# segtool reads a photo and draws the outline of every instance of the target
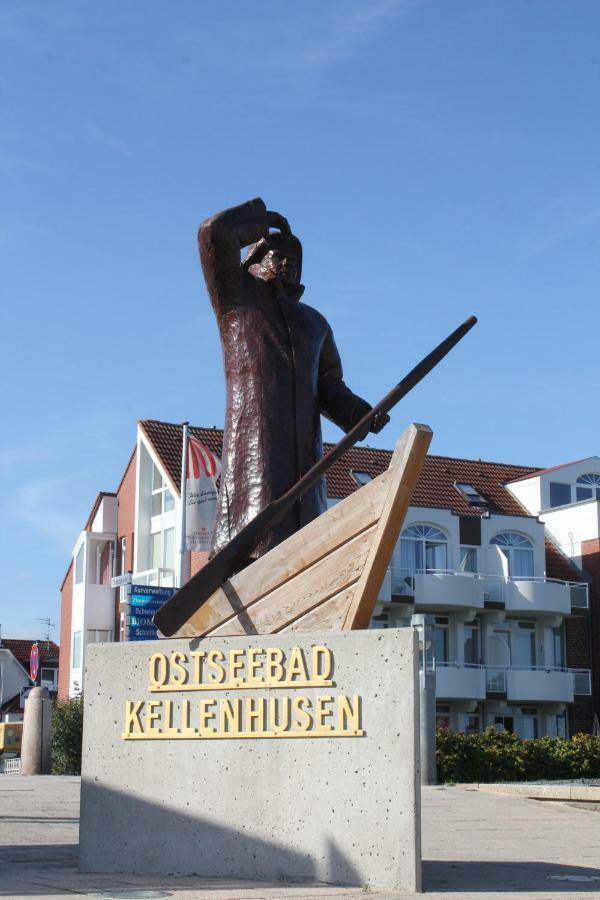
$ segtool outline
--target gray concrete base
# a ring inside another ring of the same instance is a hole
[[[194,875],[213,878],[262,880],[276,883],[321,882],[375,889],[414,891],[420,887],[420,834],[417,682],[415,636],[411,629],[173,641],[88,646],[86,677],[80,847],[81,871]],[[297,646],[310,661],[314,646],[324,646],[332,653],[333,668],[328,686],[277,685],[269,687],[232,685],[227,689],[149,691],[149,657],[158,652],[162,654],[221,651],[227,660],[231,651],[241,651],[281,648],[290,663]],[[232,737],[213,739],[197,718],[199,702],[250,697],[266,699],[306,697],[315,719],[305,733],[278,737]],[[325,720],[339,730],[336,697],[360,698],[360,718],[343,737],[315,731],[320,697],[334,713]],[[188,734],[184,703],[189,701],[193,724],[202,734],[183,738],[174,729]],[[129,707],[129,740],[124,740],[126,702],[144,701],[143,707]],[[162,701],[150,710],[147,702]]]
[[[600,815],[557,803],[544,803],[522,798],[481,793],[471,787],[423,788],[424,888],[427,900],[572,900],[600,899],[600,873],[598,857]],[[67,900],[83,895],[94,898],[120,898],[134,891],[163,892],[175,900],[306,900],[365,897],[361,888],[317,884],[299,885],[143,874],[137,875],[80,873],[77,867],[79,784],[78,778],[0,776],[0,896],[5,900],[40,898]],[[372,892],[365,895],[380,900],[416,900],[424,895],[405,892]]]

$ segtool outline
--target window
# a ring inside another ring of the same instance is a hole
[[[81,631],[73,633],[72,660],[71,667],[76,669],[81,667],[82,643],[82,635]]]
[[[517,735],[523,739],[532,740],[538,738],[538,727],[537,708],[523,707],[521,710],[521,715],[517,717]]]
[[[442,531],[432,526],[423,524],[411,526],[403,531],[401,537],[401,570],[411,572],[430,572],[438,570],[447,570],[447,539]]]
[[[557,737],[567,738],[567,721],[566,712],[562,712],[564,713],[557,714],[555,718],[556,724],[556,733]]]
[[[444,728],[448,729],[451,727],[450,708],[450,704],[436,704],[436,728]]]
[[[494,726],[497,731],[501,732],[505,731],[510,733],[514,733],[514,723],[513,716],[496,716],[494,722]]]
[[[486,507],[489,505],[488,500],[483,497],[473,486],[467,483],[461,483],[455,482],[455,487],[470,506]]]
[[[112,634],[111,630],[105,629],[87,629],[86,634],[86,644],[109,642],[112,640]]]
[[[151,516],[153,517],[169,511],[173,510],[175,505],[173,496],[156,465],[153,463],[152,476],[152,487]]]
[[[552,628],[553,654],[553,662],[555,667],[559,668],[563,668],[565,664],[563,630],[562,626]]]
[[[166,568],[174,569],[175,561],[175,528],[171,527],[151,534],[151,569]]]
[[[76,556],[75,561],[75,583],[78,584],[83,583],[84,573],[84,545],[82,544]]]
[[[588,473],[577,478],[576,485],[576,499],[578,502],[592,499],[600,499],[600,474],[592,473]]]
[[[359,487],[363,486],[373,480],[372,476],[368,473],[363,471],[359,471],[351,470],[350,474]]]
[[[532,577],[534,573],[534,566],[533,545],[529,539],[515,532],[503,532],[492,539],[490,544],[498,546],[507,563],[509,577]]]
[[[40,678],[42,687],[46,687],[50,690],[55,690],[57,686],[57,677],[58,673],[56,669],[53,668],[41,667],[41,674]]]
[[[477,620],[464,625],[464,660],[465,664],[478,665],[480,661],[479,646],[479,629]]]
[[[460,558],[459,571],[474,573],[477,573],[477,547],[460,546]]]
[[[478,714],[465,716],[464,729],[464,735],[478,734],[480,731],[480,719]]]
[[[447,663],[449,660],[449,621],[447,617],[435,617],[434,637],[435,659],[437,663]]]
[[[563,483],[550,482],[550,507],[556,507],[571,504],[571,485]]]
[[[516,625],[513,665],[522,667],[533,668],[536,666],[536,642],[535,623],[518,621]]]

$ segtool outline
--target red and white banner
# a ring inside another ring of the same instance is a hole
[[[221,462],[208,448],[191,435],[188,439],[188,456],[186,482],[186,508],[185,545],[187,550],[196,551],[209,551],[211,544],[211,540],[216,518],[218,493],[216,484],[221,472]]]

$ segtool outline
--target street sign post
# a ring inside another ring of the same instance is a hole
[[[111,588],[117,588],[122,586],[127,585],[132,583],[132,574],[133,573],[129,572],[118,576],[111,577]]]
[[[30,655],[30,670],[29,672],[31,681],[35,683],[37,678],[39,667],[39,649],[37,643],[33,643],[31,648]]]
[[[128,605],[127,621],[128,639],[132,641],[157,639],[157,629],[153,622],[153,615],[175,592],[175,588],[166,588],[144,585],[131,584],[130,593],[127,599]]]

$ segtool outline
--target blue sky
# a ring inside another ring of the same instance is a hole
[[[394,413],[391,425],[370,443],[389,448],[408,420],[427,422],[435,431],[433,453],[545,466],[598,453],[600,184],[600,7],[596,1],[378,0],[258,4],[178,2],[4,0],[0,6],[0,283],[3,293],[1,446],[3,579],[0,618],[5,637],[42,634],[37,618],[49,615],[58,626],[58,588],[74,543],[97,491],[115,489],[135,439],[135,420],[147,417],[221,425],[224,394],[218,338],[200,272],[195,241],[198,222],[216,211],[257,195],[286,216],[304,243],[305,300],[325,313],[334,329],[350,387],[374,403],[419,359],[470,313],[481,318],[476,330]],[[340,434],[327,423],[326,438]]]

